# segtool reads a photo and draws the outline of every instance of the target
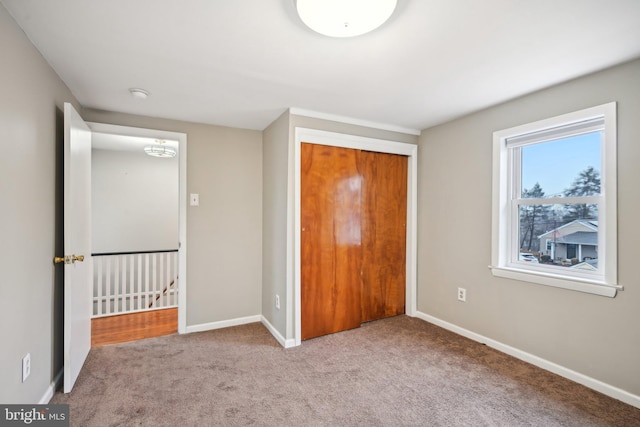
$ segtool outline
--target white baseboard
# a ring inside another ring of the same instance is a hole
[[[415,316],[416,317],[470,339],[487,345],[497,350],[519,359],[566,378],[611,397],[638,408],[640,408],[640,396],[638,396],[598,380],[534,355],[486,337],[440,319],[424,313],[416,311]]]
[[[259,315],[255,315],[239,318],[226,320],[194,325],[190,325],[186,327],[186,333],[200,332],[224,328],[233,326],[237,326],[246,324],[250,323],[261,322],[263,316]]]
[[[295,340],[293,339],[286,340],[265,317],[261,315],[254,315],[245,317],[221,321],[202,324],[192,325],[186,327],[186,333],[200,332],[247,324],[250,323],[261,322],[280,344],[285,348],[295,347]]]
[[[55,392],[61,384],[63,376],[63,369],[60,369],[48,387],[40,400],[37,404],[48,404],[53,396]]]
[[[285,339],[275,327],[262,315],[262,323],[273,336],[284,348],[288,348],[295,347],[295,339],[288,339],[290,340]]]

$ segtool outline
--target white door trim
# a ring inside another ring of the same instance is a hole
[[[86,122],[93,132],[97,132],[117,135],[143,137],[159,139],[176,140],[179,142],[179,237],[178,264],[179,284],[178,301],[178,333],[182,334],[186,333],[187,305],[187,205],[187,134],[183,133],[132,127],[91,122]]]
[[[296,346],[301,344],[301,297],[300,293],[301,285],[300,224],[301,206],[300,202],[301,178],[300,160],[302,142],[356,149],[385,153],[404,155],[408,156],[407,220],[406,259],[406,291],[405,308],[406,314],[413,317],[417,311],[416,291],[417,285],[417,145],[312,129],[296,127],[295,132],[293,159],[294,175],[294,210],[293,221],[288,218],[288,230],[293,230],[293,251],[287,250],[288,255],[293,252],[293,280],[287,279],[287,283],[293,283],[293,309],[287,311],[287,316],[294,316],[294,337]],[[287,246],[292,245],[292,239],[287,239]],[[291,269],[287,268],[288,277],[292,274]]]

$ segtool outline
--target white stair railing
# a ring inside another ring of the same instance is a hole
[[[93,254],[94,273],[93,294],[93,317],[98,317],[176,307],[178,303],[178,281],[177,272],[178,250],[169,250],[168,251],[136,252]]]

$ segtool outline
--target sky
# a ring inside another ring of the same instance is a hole
[[[601,155],[600,141],[601,135],[599,131],[591,133],[548,142],[529,145],[522,147],[522,181],[523,189],[531,189],[537,181],[547,197],[559,194],[571,186],[579,173],[592,166],[600,173]]]

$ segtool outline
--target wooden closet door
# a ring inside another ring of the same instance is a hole
[[[359,327],[361,322],[361,205],[361,177],[357,168],[358,150],[304,143],[301,148],[301,334],[303,340],[335,332]]]
[[[362,281],[363,285],[361,301],[362,313],[361,318],[362,322],[393,316],[405,313],[406,258],[407,157],[399,155],[361,151],[359,155],[358,167],[362,175]]]

